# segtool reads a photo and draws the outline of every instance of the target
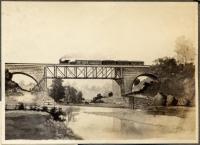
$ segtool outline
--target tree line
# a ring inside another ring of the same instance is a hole
[[[56,102],[69,103],[76,103],[74,104],[82,103],[84,99],[83,96],[82,92],[80,91],[79,91],[73,87],[68,85],[69,86],[63,86],[62,81],[63,83],[63,80],[58,78],[52,81],[52,84],[48,92],[49,92],[49,96],[53,98]]]

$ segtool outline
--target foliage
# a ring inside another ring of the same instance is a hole
[[[97,96],[93,98],[94,99],[90,102],[92,103],[97,103],[104,97],[100,94],[101,93],[97,94]],[[101,103],[102,103],[102,102],[101,101]]]
[[[160,81],[160,86],[159,91],[162,92],[167,95],[172,95],[178,98],[185,97],[189,99],[192,99],[194,96],[195,91],[194,90],[195,87],[194,86],[195,82],[194,77],[195,68],[194,64],[190,63],[182,64],[177,62],[175,58],[165,57],[164,58],[160,58],[156,60],[155,59],[155,64],[151,66],[151,69],[156,76],[158,76],[158,77]]]
[[[82,92],[75,89],[74,87],[70,86],[63,86],[62,84],[62,80],[60,79],[54,79],[52,85],[51,84],[51,89],[49,91],[49,95],[57,102],[61,102],[62,99],[64,102],[65,103],[82,103],[83,99],[84,100]]]
[[[54,79],[52,82],[51,89],[49,91],[49,96],[51,96],[57,103],[61,98],[62,100],[65,96],[65,89],[62,84],[62,79]]]
[[[66,120],[64,116],[66,116],[66,113],[61,109],[63,108],[57,108],[55,107],[51,109],[50,112],[50,113],[55,121],[65,121]]]
[[[108,95],[110,97],[114,96],[113,95],[113,92],[109,92]]]
[[[18,105],[19,105],[18,110],[24,110],[25,108],[24,104],[20,102]]]
[[[65,100],[64,98],[65,102],[72,103],[82,103],[83,99],[84,100],[82,92],[75,89],[74,87],[70,86],[65,86]]]
[[[48,112],[48,107],[47,106],[43,106],[42,109],[43,112]]]
[[[176,41],[176,47],[175,51],[177,54],[177,59],[180,63],[184,64],[193,62],[194,61],[195,53],[195,49],[192,42],[188,39],[187,39],[183,36],[179,37],[178,37]]]

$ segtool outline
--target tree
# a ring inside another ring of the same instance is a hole
[[[183,64],[190,63],[194,62],[195,56],[195,49],[192,42],[190,40],[185,38],[185,36],[180,36],[182,37],[178,37],[176,41],[176,47],[175,51],[177,55],[177,60],[180,61],[178,62]]]
[[[75,103],[76,102],[76,98],[77,90],[74,88],[70,86],[65,86],[65,97],[67,101],[68,102]]]
[[[191,98],[191,100],[194,96],[194,92],[195,85],[194,76],[195,68],[194,64],[190,63],[182,64],[177,62],[176,59],[168,57],[163,57],[165,58],[160,58],[156,60],[155,59],[155,64],[151,66],[151,71],[159,78],[160,82],[160,86],[159,91],[164,93],[166,95],[171,95],[178,98],[181,97]]]
[[[179,72],[180,72],[180,70],[181,66],[178,65],[176,60],[175,58],[165,57],[164,58],[160,58],[155,60],[154,63],[156,63],[152,66],[151,67],[152,70],[155,75],[161,77],[172,76]]]
[[[63,99],[65,95],[65,89],[62,84],[63,80],[62,82],[62,79],[54,79],[52,82],[51,88],[49,92],[49,96],[50,96],[57,102],[61,99]]]
[[[113,92],[109,92],[108,95],[110,97],[114,96],[113,95]]]
[[[65,102],[66,102],[70,103],[68,102],[75,103],[82,103],[83,99],[82,95],[83,97],[83,95],[81,91],[79,91],[73,87],[71,86],[65,86]]]
[[[76,103],[82,103],[83,98],[82,97],[83,95],[81,91],[80,90],[77,94],[76,99]]]

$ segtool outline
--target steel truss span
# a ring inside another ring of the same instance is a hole
[[[44,71],[44,78],[47,79],[52,79],[56,78],[65,79],[121,79],[122,77],[122,67],[102,66],[88,66],[90,65],[84,66],[79,66],[73,65],[75,66],[67,65],[51,65],[49,66],[45,66]]]

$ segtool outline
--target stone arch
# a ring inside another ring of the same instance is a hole
[[[136,77],[136,78],[140,76],[146,76],[151,77],[155,79],[157,79],[159,78],[155,75],[151,73],[143,73],[139,75]]]
[[[153,80],[158,80],[156,81],[160,82],[158,77],[155,75],[151,73],[143,73],[135,77],[135,79],[133,81],[131,86],[133,87],[134,83],[137,79],[137,78],[141,76],[145,76],[155,79]]]
[[[34,80],[36,82],[36,86],[40,87],[39,86],[39,82],[32,76],[26,73],[22,72],[12,72],[12,76],[13,75],[19,74],[27,76]],[[28,90],[21,88],[23,90],[28,91]]]

